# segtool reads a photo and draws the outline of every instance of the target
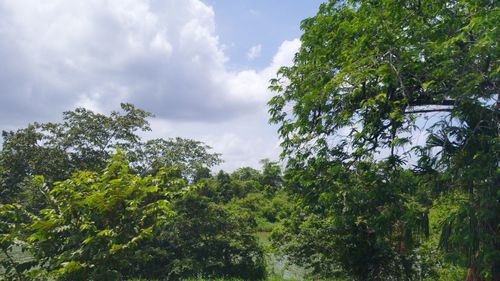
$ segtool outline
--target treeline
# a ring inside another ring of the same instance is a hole
[[[241,168],[229,174],[222,171],[212,176],[209,169],[220,162],[219,154],[209,152],[210,148],[200,142],[179,138],[166,140],[158,139],[143,142],[137,134],[141,131],[148,130],[147,113],[129,104],[122,104],[122,112],[114,112],[107,116],[83,109],[65,112],[62,123],[34,124],[14,132],[3,132],[4,142],[0,157],[2,203],[0,207],[0,261],[4,278],[10,280],[118,280],[134,278],[177,280],[192,277],[235,277],[247,280],[263,279],[266,275],[265,252],[255,235],[256,231],[269,231],[272,224],[287,216],[289,203],[282,193],[281,169],[275,162],[263,161],[262,171],[249,168]]]
[[[125,103],[120,111],[107,116],[82,109],[66,112],[61,123],[34,124],[14,132],[4,132],[0,163],[0,261],[7,280],[116,280],[134,278],[176,280],[195,277],[261,279],[272,273],[266,263],[270,256],[302,267],[307,278],[345,280],[439,280],[500,281],[500,102],[499,27],[500,11],[497,1],[434,1],[392,1],[388,0],[332,1],[322,4],[317,15],[302,22],[301,46],[291,67],[282,67],[269,87],[276,93],[269,103],[270,121],[278,125],[285,167],[283,173],[278,164],[264,160],[262,169],[241,168],[232,173],[211,174],[211,168],[220,163],[220,157],[203,143],[179,138],[142,141],[138,133],[149,129],[147,119],[150,114]],[[262,242],[262,232],[271,233],[270,244]]]
[[[147,118],[151,115],[129,104],[122,104],[122,112],[113,112],[108,116],[81,109],[65,112],[62,123],[33,124],[13,132],[3,132],[4,142],[0,157],[2,201],[0,205],[0,269],[5,280],[127,280],[138,278],[145,280],[179,280],[198,277],[213,278],[240,278],[244,280],[260,280],[274,274],[270,258],[301,267],[306,278],[337,280],[458,280],[466,278],[468,268],[466,256],[451,252],[446,239],[463,239],[450,230],[450,215],[460,215],[461,204],[469,199],[466,192],[456,190],[445,192],[441,189],[450,176],[443,171],[428,175],[423,171],[401,167],[390,159],[377,161],[366,159],[353,162],[319,157],[308,157],[306,163],[291,157],[284,175],[277,163],[263,160],[261,170],[245,167],[230,173],[221,171],[213,175],[209,169],[220,162],[220,156],[203,143],[180,138],[143,141],[137,134],[149,128]]]

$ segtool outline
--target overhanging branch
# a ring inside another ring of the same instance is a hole
[[[442,112],[450,112],[452,111],[455,104],[455,100],[442,100],[444,101],[436,102],[426,102],[420,101],[410,105],[405,111],[405,113],[421,113]]]
[[[404,112],[408,114],[411,113],[415,114],[418,113],[423,113],[440,112],[451,112],[452,110],[452,108],[442,108],[438,109],[424,109],[408,110]]]

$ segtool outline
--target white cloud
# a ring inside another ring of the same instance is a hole
[[[257,44],[259,45],[252,46],[247,53],[247,56],[248,60],[252,61],[259,57],[260,57],[262,49],[262,45],[261,44]]]
[[[278,155],[276,129],[268,126],[266,101],[271,97],[266,87],[280,65],[289,64],[300,43],[299,40],[285,41],[268,67],[260,71],[255,70],[231,71],[226,68],[227,57],[216,33],[213,8],[198,0],[150,0],[81,0],[77,1],[53,0],[2,0],[0,4],[0,91],[0,127],[24,126],[27,122],[53,120],[61,117],[61,112],[81,105],[102,112],[117,108],[120,102],[131,102],[155,114],[157,118],[152,124],[155,131],[150,137],[170,137],[178,135],[206,141],[229,159],[223,167],[229,169],[242,165],[257,165],[259,159]],[[257,58],[262,47],[258,44],[248,57]]]
[[[296,52],[297,52],[300,46],[300,39],[295,39],[290,41],[286,40],[280,46],[277,52],[274,56],[269,66],[264,69],[259,71],[251,69],[233,73],[227,78],[226,83],[228,90],[231,89],[232,93],[238,96],[242,96],[247,98],[253,100],[260,105],[265,104],[270,97],[270,93],[267,89],[269,85],[269,80],[273,78],[278,70],[281,66],[290,65]]]
[[[274,77],[279,67],[291,64],[294,56],[300,46],[300,40],[296,39],[282,43],[269,66],[260,71],[248,70],[227,74],[226,87],[232,93],[239,96],[247,96],[256,103],[254,113],[228,119],[215,123],[209,123],[191,120],[183,121],[173,121],[165,120],[152,122],[152,131],[147,137],[165,137],[165,132],[171,135],[197,139],[205,142],[213,147],[214,151],[221,152],[225,161],[220,168],[230,171],[242,166],[260,167],[260,160],[266,158],[277,160],[280,153],[279,141],[276,133],[277,127],[268,125],[267,102],[272,95],[268,90],[269,80]]]

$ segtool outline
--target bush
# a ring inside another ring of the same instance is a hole
[[[124,153],[118,152],[112,158],[102,172],[77,172],[70,179],[52,184],[46,184],[42,177],[36,177],[31,184],[34,189],[40,189],[45,193],[46,207],[37,213],[27,214],[20,205],[0,205],[0,230],[0,250],[7,253],[20,244],[35,257],[30,263],[10,262],[1,262],[12,280],[35,280],[49,276],[57,280],[120,280],[132,278],[147,278],[163,280],[173,280],[201,276],[213,278],[218,277],[231,277],[249,280],[264,279],[265,267],[263,251],[254,236],[255,220],[240,209],[230,208],[203,195],[200,188],[188,185],[175,168],[161,168],[156,175],[142,177],[130,172]]]
[[[237,210],[230,209],[223,205],[212,202],[210,198],[200,195],[198,188],[191,188],[173,203],[172,208],[176,214],[175,219],[170,222],[159,235],[156,247],[163,252],[157,255],[155,259],[140,271],[150,273],[148,277],[168,276],[169,278],[178,279],[199,276],[214,278],[222,277],[241,278],[245,280],[263,279],[265,275],[265,264],[263,251],[252,233],[256,223],[252,218]]]
[[[183,180],[171,176],[166,169],[156,177],[140,177],[129,173],[128,166],[123,154],[119,152],[111,160],[102,173],[79,172],[66,181],[55,183],[49,194],[49,207],[41,211],[39,216],[25,229],[29,235],[28,240],[31,244],[35,255],[44,269],[59,280],[117,280],[123,277],[136,274],[137,265],[148,260],[152,253],[148,246],[156,231],[172,219],[173,213],[168,199],[174,186],[183,184]]]

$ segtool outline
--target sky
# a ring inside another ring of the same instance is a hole
[[[267,102],[272,96],[267,87],[279,67],[291,64],[295,53],[300,46],[300,21],[314,15],[322,1],[313,0],[75,0],[0,0],[0,130],[13,130],[34,122],[60,121],[63,111],[83,107],[102,113],[118,110],[120,102],[128,102],[154,114],[155,118],[150,120],[152,132],[144,134],[143,138],[160,138],[181,137],[199,140],[213,147],[213,151],[221,153],[224,162],[219,168],[230,171],[243,166],[259,167],[261,159],[277,160],[280,152],[277,127],[268,124]]]

